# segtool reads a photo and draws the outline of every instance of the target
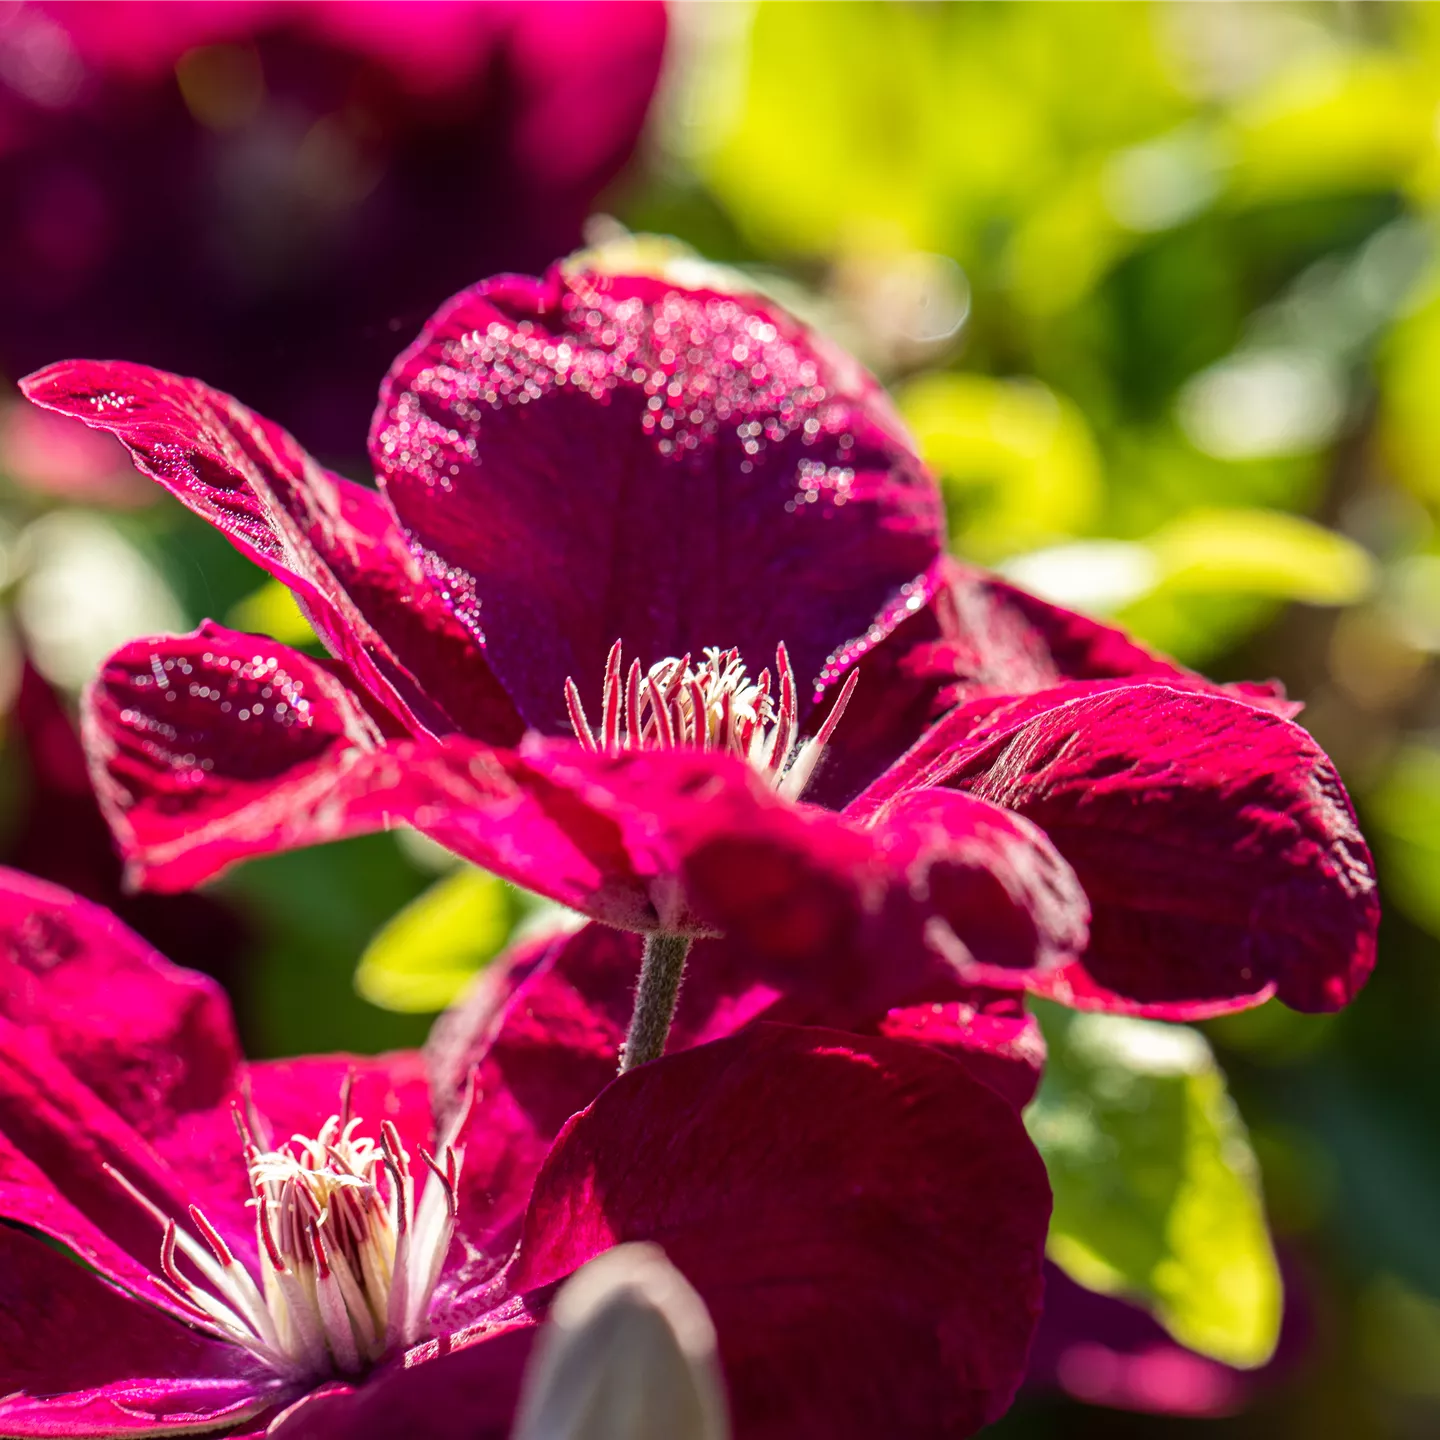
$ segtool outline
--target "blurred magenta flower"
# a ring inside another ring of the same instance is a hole
[[[615,1243],[658,1238],[714,1319],[737,1437],[965,1436],[1003,1411],[1018,1384],[1037,1315],[1049,1193],[1042,1164],[1014,1111],[949,1060],[922,1047],[774,1024],[666,1059],[618,1079],[570,1119],[571,1051],[583,1070],[586,1038],[546,1032],[546,1051],[504,1072],[481,1056],[471,1083],[427,1085],[427,1057],[415,1052],[244,1063],[225,1001],[209,979],[169,965],[104,911],[40,881],[0,871],[0,1385],[0,1428],[7,1436],[152,1435],[216,1428],[247,1434],[501,1440],[508,1434],[525,1358],[558,1281]],[[543,1145],[515,1121],[528,1105],[554,1116]],[[430,1065],[450,1077],[442,1027]]]
[[[503,277],[446,304],[386,379],[370,440],[384,496],[326,474],[286,433],[208,387],[133,365],[68,362],[30,377],[29,397],[121,436],[140,464],[293,589],[338,662],[326,663],[218,627],[123,648],[90,693],[89,736],[101,794],[136,879],[163,889],[193,884],[241,856],[405,819],[484,866],[620,928],[702,937],[720,933],[775,961],[767,981],[781,991],[846,997],[845,1024],[915,1001],[946,1002],[961,981],[1161,1016],[1197,1016],[1278,996],[1301,1009],[1341,1006],[1369,973],[1377,914],[1369,857],[1332,764],[1265,687],[1215,687],[1120,636],[939,556],[939,498],[874,380],[766,301],[560,266],[540,281]],[[1088,949],[1077,872],[1096,915]]]
[[[39,411],[17,399],[12,401],[0,399],[0,475],[36,494],[58,500],[120,508],[144,506],[156,499],[156,492],[136,475],[123,449],[107,435],[90,431],[65,417]]]
[[[576,245],[589,208],[633,151],[659,71],[667,21],[659,0],[630,3],[329,3],[325,0],[224,0],[183,5],[154,0],[26,0],[0,8],[0,371],[16,375],[65,353],[121,354],[212,378],[290,424],[301,425],[322,454],[357,458],[369,390],[393,354],[395,333],[412,333],[438,295],[499,269],[537,267]]]
[[[1025,1388],[1062,1392],[1082,1402],[1138,1412],[1208,1418],[1237,1414],[1290,1375],[1308,1348],[1312,1323],[1305,1306],[1305,1286],[1289,1266],[1284,1324],[1275,1356],[1258,1370],[1240,1370],[1178,1345],[1146,1311],[1119,1298],[1084,1289],[1049,1261],[1045,1268],[1045,1309],[1030,1357]]]

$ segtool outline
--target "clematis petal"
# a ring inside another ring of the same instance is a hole
[[[538,1170],[566,1119],[589,1104],[615,1076],[641,961],[641,938],[592,921],[575,932],[520,945],[489,968],[467,997],[435,1025],[425,1051],[440,1124],[456,1109],[472,1072],[477,1096],[463,1137],[467,1158],[461,1176],[460,1228],[472,1247],[492,1259],[510,1254]],[[945,1052],[1018,1108],[1032,1097],[1044,1058],[1043,1037],[1015,993],[981,991],[942,977],[929,989],[926,1003],[892,1009],[874,1022],[881,1034],[928,1044]],[[757,974],[766,968],[742,944],[723,938],[698,940],[692,950],[667,1048],[670,1055],[735,1033],[759,1018],[822,1025],[828,1017],[821,1000],[799,1005]],[[494,1266],[466,1267],[451,1278],[448,1288],[453,1296],[488,1281]]]
[[[936,787],[916,787],[895,798],[872,827],[889,860],[907,875],[912,893],[922,893],[936,918],[945,922],[971,953],[962,966],[968,975],[986,984],[994,972],[1023,969],[1045,972],[1079,955],[1087,941],[1088,903],[1074,872],[1040,829],[1010,810]]]
[[[830,812],[783,802],[742,762],[712,753],[678,751],[599,755],[568,743],[536,739],[515,756],[470,752],[453,742],[416,752],[411,767],[433,787],[435,802],[413,812],[411,822],[466,857],[583,912],[626,929],[729,936],[753,957],[755,979],[824,1006],[833,1023],[874,1016],[916,994],[960,961],[1015,967],[1053,964],[1074,952],[1083,938],[1083,898],[1069,871],[1039,831],[989,807],[955,803],[943,794],[896,809],[890,826],[858,826]],[[960,947],[937,945],[931,917],[945,921]]]
[[[877,643],[860,646],[855,660],[842,653],[830,679],[820,688],[822,702],[839,688],[852,672],[859,674],[856,687],[805,790],[806,801],[837,810],[913,745],[954,701],[955,667],[946,634],[951,613],[946,604],[951,560],[942,556],[915,585],[907,603],[920,602]],[[813,736],[828,715],[830,706],[820,702],[811,714],[804,731]]]
[[[1013,1108],[929,1047],[796,1027],[766,1026],[644,1066],[620,1078],[566,1126],[540,1175],[510,1283],[526,1294],[555,1282],[616,1242],[655,1239],[703,1298],[716,1325],[737,1440],[964,1437],[1004,1412],[1018,1384],[1038,1312],[1049,1193],[1043,1167]]]
[[[562,687],[570,675],[587,695],[600,686],[608,650],[618,637],[643,666],[710,646],[738,646],[753,672],[770,663],[783,640],[803,686],[854,639],[904,618],[898,594],[938,555],[941,523],[940,499],[877,384],[766,300],[678,288],[657,278],[600,276],[556,267],[541,280],[503,276],[461,293],[442,308],[389,373],[372,428],[371,456],[391,503],[438,586],[446,591],[528,723],[545,733],[570,734]]]
[[[593,1099],[613,1079],[633,1003],[641,959],[641,938],[592,921],[575,932],[523,944],[493,964],[461,1004],[437,1022],[425,1049],[441,1124],[457,1107],[470,1074],[476,1072],[476,1100],[464,1136],[466,1160],[461,1176],[460,1229],[481,1252],[503,1258],[511,1252],[536,1173],[564,1122]],[[732,941],[701,939],[693,947],[669,1044],[670,1053],[732,1033],[776,1006],[779,992],[756,977],[756,963]],[[456,1283],[473,1284],[476,1276],[467,1274]]]
[[[355,1389],[341,1384],[325,1387],[300,1400],[266,1432],[270,1440],[350,1440],[358,1435],[370,1440],[409,1440],[422,1435],[428,1440],[507,1440],[518,1402],[525,1365],[538,1330],[528,1321],[491,1331],[442,1337],[409,1353],[403,1366],[389,1367]]]
[[[130,882],[167,890],[185,889],[243,856],[376,828],[384,823],[384,797],[394,769],[379,728],[359,696],[325,665],[264,637],[240,634],[209,623],[190,635],[132,642],[111,656],[85,696],[84,727],[96,790],[124,857]]]
[[[168,1308],[168,1303],[149,1282],[158,1258],[161,1231],[107,1167],[120,1172],[170,1215],[183,1215],[192,1196],[154,1150],[52,1054],[45,1034],[0,1020],[0,1222],[19,1223],[53,1237],[109,1279]]]
[[[1028,978],[1029,989],[1064,1001],[1174,1019],[1195,1018],[1257,1003],[1273,994],[1298,1010],[1333,1010],[1353,999],[1373,966],[1378,903],[1371,859],[1334,766],[1304,730],[1278,715],[1234,699],[1159,684],[1096,683],[1064,686],[1016,701],[977,700],[954,711],[850,808],[878,823],[910,785],[947,785],[1015,811],[1042,827],[1078,874],[1094,910],[1090,944],[1082,960]]]
[[[69,361],[48,367],[20,383],[32,402],[115,434],[127,446],[137,466],[227,535],[240,551],[291,587],[331,651],[345,660],[372,694],[416,731],[439,733],[459,728],[499,743],[513,743],[521,729],[513,708],[490,674],[484,656],[430,588],[397,532],[380,495],[324,470],[283,429],[201,382],[126,362]]]
[[[149,1305],[137,1303],[37,1238],[0,1224],[0,1432],[9,1437],[149,1436],[228,1428],[285,1398],[280,1381],[237,1348],[208,1339]]]
[[[1035,1097],[1046,1057],[1044,1037],[1034,1016],[1025,1012],[1022,999],[1013,994],[956,985],[949,996],[890,1010],[877,1026],[880,1034],[892,1039],[919,1042],[939,1049],[964,1066],[970,1074],[1003,1097],[1019,1111]]]
[[[1133,641],[1125,632],[1033,596],[995,575],[943,555],[915,593],[926,602],[859,660],[859,685],[805,795],[810,800],[839,810],[894,763],[953,705],[980,697],[1029,695],[1073,681],[1142,680],[1225,695],[1291,718],[1302,708],[1287,700],[1277,682],[1218,685]]]
[[[948,583],[936,596],[947,664],[956,681],[952,699],[964,699],[979,694],[1027,694],[1073,680],[1146,679],[1181,688],[1225,694],[1291,718],[1302,707],[1287,700],[1278,681],[1221,686],[1136,642],[1122,630],[1036,597],[998,576],[949,558],[943,561]]]
[[[0,866],[0,1017],[43,1036],[55,1057],[141,1135],[152,1142],[172,1130],[181,1115],[214,1107],[233,1090],[240,1057],[233,1019],[221,988],[206,976],[170,964],[106,910],[48,883]]]

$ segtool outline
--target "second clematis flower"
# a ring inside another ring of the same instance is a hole
[[[206,977],[170,965],[102,909],[17,872],[0,869],[0,1433],[8,1437],[127,1437],[201,1433],[334,1440],[507,1440],[527,1356],[559,1282],[598,1254],[627,1241],[659,1241],[712,1315],[736,1440],[961,1439],[1005,1411],[1020,1379],[1038,1313],[1049,1194],[1042,1163],[1011,1107],[928,1048],[802,1027],[764,1025],[619,1077],[571,1117],[568,1102],[587,1060],[586,1037],[551,1034],[542,1061],[505,1072],[481,1056],[457,1089],[452,1045],[435,1052],[244,1062],[222,992]],[[529,1105],[548,1113],[544,1137],[515,1123]],[[508,1048],[519,1013],[494,1038]]]
[[[1309,1010],[1345,1004],[1370,970],[1377,913],[1369,858],[1333,766],[1265,687],[1220,687],[940,556],[940,499],[880,388],[852,362],[764,299],[594,268],[580,260],[535,280],[501,276],[450,300],[386,377],[370,438],[381,494],[326,473],[283,431],[201,384],[133,365],[66,362],[24,382],[30,399],[116,433],[149,472],[292,588],[336,658],[328,663],[216,627],[128,646],[111,659],[88,698],[88,734],[99,789],[136,881],[183,888],[248,854],[406,820],[475,861],[613,926],[645,933],[657,1023],[628,1043],[627,1061],[658,1054],[687,945],[718,936],[772,962],[743,1004],[756,1014],[783,994],[841,1024],[871,1024],[897,1005],[949,1003],[976,985],[1180,1019],[1279,997]]]

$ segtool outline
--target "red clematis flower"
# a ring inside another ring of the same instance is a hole
[[[1280,998],[1310,1010],[1345,1004],[1371,968],[1377,912],[1369,858],[1333,766],[1265,687],[1218,688],[1097,626],[939,557],[939,498],[875,382],[766,301],[566,266],[537,281],[501,277],[451,300],[391,370],[371,433],[382,496],[324,473],[284,432],[201,384],[129,365],[67,362],[30,377],[28,396],[120,436],[140,464],[295,591],[337,659],[325,664],[220,628],[128,646],[111,659],[89,699],[89,737],[103,799],[137,880],[164,889],[192,884],[243,855],[406,819],[485,866],[620,928],[686,937],[727,936],[771,960],[774,992],[846,999],[836,1023],[874,1023],[897,1003],[950,1001],[959,981],[1179,1019]],[[1095,914],[1088,946],[1077,873]]]
[[[253,1435],[501,1440],[508,1434],[526,1355],[558,1281],[618,1241],[658,1239],[711,1311],[738,1438],[966,1436],[1004,1411],[1019,1381],[1037,1314],[1049,1194],[1042,1165],[1012,1108],[927,1047],[769,1024],[623,1075],[567,1120],[571,1049],[583,1069],[585,1038],[548,1035],[549,1057],[508,1074],[483,1061],[475,1084],[452,1086],[449,1060],[434,1056],[436,1111],[420,1053],[244,1063],[227,1008],[213,981],[169,965],[100,908],[13,871],[0,871],[0,1398],[0,1433],[17,1437],[162,1435],[214,1430]],[[513,1122],[547,1097],[556,1119],[544,1145]]]

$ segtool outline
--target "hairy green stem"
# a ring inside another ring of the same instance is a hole
[[[674,1015],[686,960],[691,943],[690,937],[653,931],[646,936],[641,969],[631,1021],[622,1053],[620,1073],[625,1073],[662,1055]]]

